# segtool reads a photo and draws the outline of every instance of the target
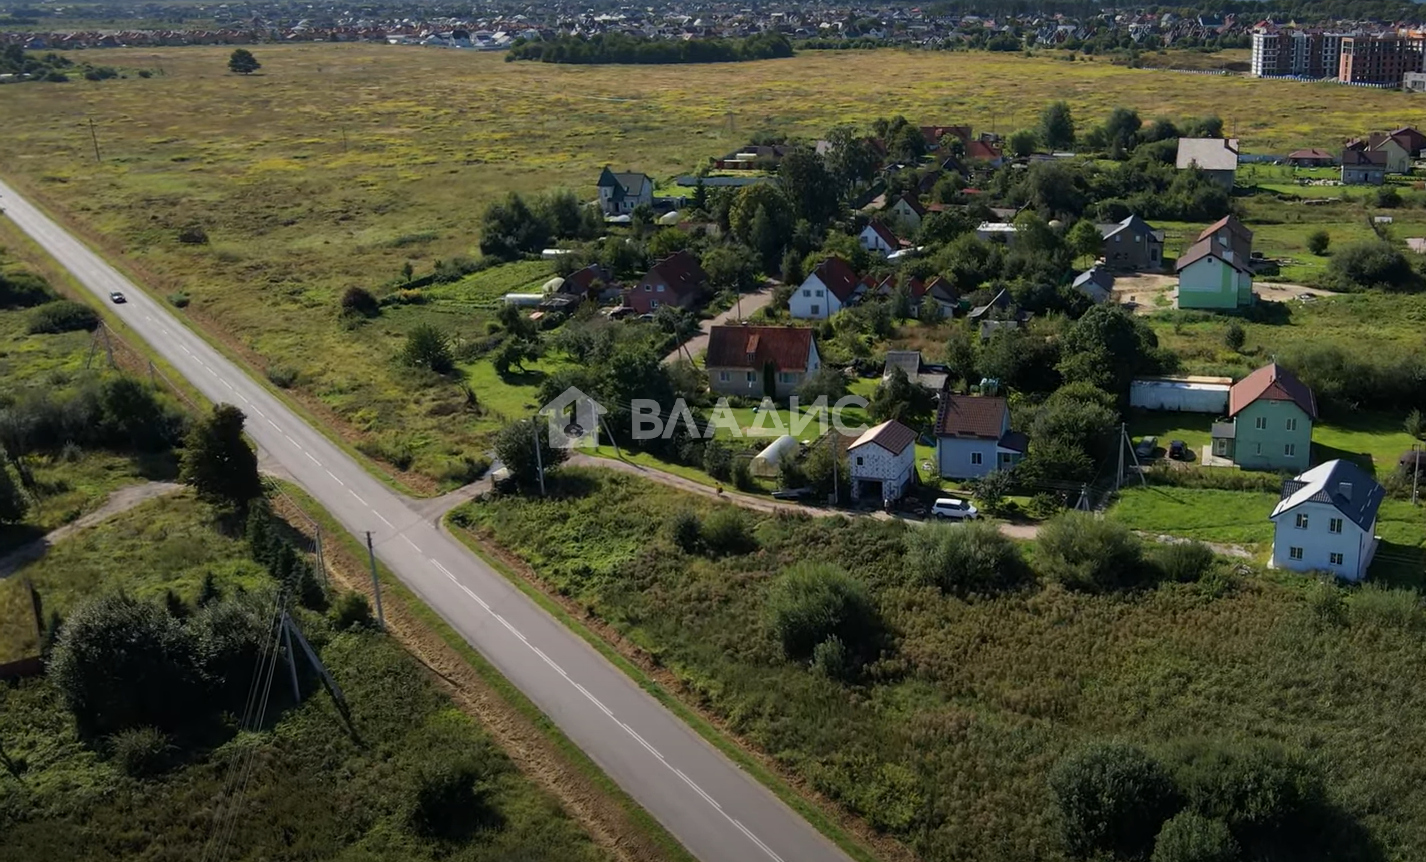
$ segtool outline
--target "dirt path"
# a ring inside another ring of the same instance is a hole
[[[688,354],[696,357],[707,349],[711,328],[716,325],[721,325],[739,319],[739,311],[743,319],[747,318],[770,302],[774,285],[767,284],[755,292],[743,295],[733,307],[710,319],[702,322],[700,334],[690,339],[681,347],[675,349],[664,358],[664,362],[672,362],[683,356],[686,348]]]
[[[1132,304],[1135,314],[1149,314],[1172,307],[1177,294],[1177,278],[1171,275],[1146,273],[1134,274],[1115,275],[1111,294],[1114,301],[1123,304]],[[1326,297],[1337,296],[1335,292],[1302,285],[1254,281],[1253,290],[1260,299],[1278,302],[1285,302],[1297,299],[1304,294],[1316,297]]]
[[[50,532],[44,536],[36,539],[0,558],[0,577],[6,577],[25,564],[43,557],[51,546],[75,533],[102,522],[149,500],[174,493],[182,488],[180,484],[164,482],[150,482],[122,488],[112,493],[98,509]]]

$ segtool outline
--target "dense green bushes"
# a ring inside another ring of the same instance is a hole
[[[906,535],[906,553],[909,569],[921,582],[934,585],[943,591],[959,595],[992,594],[1024,585],[1032,576],[1019,548],[990,521],[956,525],[930,524],[921,529],[908,531]]]
[[[10,273],[0,272],[0,308],[28,308],[49,302],[55,298],[46,281],[40,276],[25,272],[16,272]]]
[[[101,380],[87,380],[72,390],[30,390],[11,403],[0,402],[0,446],[14,455],[60,451],[67,444],[127,451],[152,452],[171,448],[183,439],[187,418],[154,390],[134,379],[125,377],[106,377]]]
[[[1048,781],[1062,815],[1066,844],[1073,855],[1086,859],[1104,851],[1116,858],[1140,859],[1148,854],[1163,823],[1179,806],[1178,794],[1171,780],[1160,765],[1134,746],[1118,743],[1096,743],[1063,759],[1050,774]]]
[[[562,36],[548,42],[517,40],[507,55],[506,60],[535,60],[552,63],[587,64],[671,64],[725,62],[768,59],[793,56],[793,49],[786,37],[779,34],[762,34],[738,40],[718,39],[666,40],[615,33],[604,33],[591,36]]]
[[[844,661],[847,656],[868,657],[874,650],[874,644],[881,628],[877,614],[864,584],[834,566],[807,563],[792,566],[773,583],[768,596],[768,616],[770,625],[787,657],[796,660],[811,659],[819,648],[823,651],[822,661],[835,657]]]
[[[1108,592],[1139,586],[1153,581],[1153,570],[1145,564],[1142,543],[1121,522],[1078,511],[1068,511],[1041,526],[1038,536],[1036,555],[1037,568],[1047,577],[1071,588],[1089,591]]]
[[[52,334],[75,331],[88,331],[97,328],[100,321],[97,313],[88,305],[67,300],[59,300],[42,305],[32,313],[29,321],[28,330],[31,334]]]

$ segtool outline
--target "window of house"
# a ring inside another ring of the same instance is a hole
[[[1343,519],[1339,518],[1331,518],[1329,521],[1329,532],[1340,534],[1343,529]]]
[[[1260,456],[1262,453],[1262,444],[1260,443],[1255,444],[1256,448],[1255,454]]]
[[[1285,444],[1284,449],[1284,455],[1290,457],[1295,456],[1295,444]]]
[[[666,287],[662,284],[658,284],[656,288],[657,292],[664,292],[665,288]]]
[[[647,284],[643,286],[646,292],[652,292],[652,286]]]
[[[1289,547],[1289,556],[1291,560],[1303,560],[1303,549],[1300,547]]]
[[[809,289],[803,289],[802,293],[804,297],[811,297],[811,290]]]
[[[1143,240],[1142,239],[1141,235],[1135,235],[1134,237],[1134,241],[1135,243],[1139,243]]]
[[[1296,514],[1295,525],[1297,529],[1307,529],[1309,522],[1309,515],[1302,513]]]
[[[754,371],[750,371],[746,372],[746,381],[750,383],[756,382],[757,378],[757,373]]]
[[[856,466],[864,466],[864,460],[862,456],[858,456],[856,459]]]
[[[1342,565],[1344,562],[1344,555],[1341,553],[1330,553],[1329,558],[1330,565]]]
[[[824,296],[824,291],[821,289],[817,289],[815,292],[816,297],[820,298]]]
[[[651,300],[650,305],[651,309],[655,309],[659,307],[659,302],[656,300]]]
[[[820,314],[820,305],[815,304],[811,306],[810,312],[813,316]]]
[[[1291,431],[1295,431],[1297,428],[1297,422],[1296,418],[1288,418],[1285,422],[1285,426],[1286,430]]]
[[[1267,418],[1262,416],[1255,418],[1255,430],[1266,430],[1267,426]]]
[[[971,465],[982,465],[983,461],[982,453],[978,452],[972,452],[970,458]]]

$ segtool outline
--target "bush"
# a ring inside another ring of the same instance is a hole
[[[367,290],[358,286],[351,286],[344,292],[340,303],[343,314],[353,315],[370,318],[380,315],[380,305],[374,296]]]
[[[168,737],[161,731],[151,726],[121,731],[109,738],[109,747],[114,764],[125,774],[134,778],[142,778],[160,774],[171,765],[173,749]]]
[[[41,277],[28,273],[6,274],[0,271],[0,308],[28,308],[49,302],[55,298],[46,281]]]
[[[1423,418],[1422,410],[1416,409],[1412,409],[1407,415],[1403,427],[1407,434],[1417,439],[1426,439],[1426,418]]]
[[[1371,583],[1364,585],[1347,599],[1348,616],[1353,624],[1373,626],[1379,628],[1395,628],[1409,631],[1421,628],[1424,620],[1422,599],[1414,589],[1394,589]]]
[[[1150,568],[1145,564],[1141,543],[1123,523],[1078,511],[1068,511],[1046,522],[1039,530],[1036,559],[1043,574],[1071,588],[1094,592],[1105,592],[1138,586],[1149,580]]]
[[[833,565],[803,562],[792,566],[776,579],[770,588],[767,605],[771,629],[789,660],[808,660],[819,645],[833,637],[838,638],[849,654],[866,656],[880,630],[879,620],[866,587],[843,570]]]
[[[844,643],[835,634],[817,644],[812,653],[811,666],[814,671],[830,679],[845,680],[855,669],[855,664],[852,660]]]
[[[702,524],[697,514],[690,510],[684,510],[674,514],[669,523],[669,530],[671,539],[676,547],[686,553],[696,553],[700,545],[702,532]]]
[[[48,674],[83,732],[104,735],[135,727],[150,726],[171,730],[179,728],[191,720],[201,704],[202,686],[194,637],[158,604],[139,601],[121,593],[95,598],[77,608],[67,619],[49,664]]]
[[[449,374],[455,367],[449,339],[446,334],[431,324],[419,324],[409,333],[401,355],[402,361],[407,365],[426,368],[438,374]]]
[[[28,333],[33,334],[52,334],[82,330],[91,331],[98,327],[100,320],[98,314],[87,305],[67,300],[59,300],[39,307],[31,315],[28,325]]]
[[[1217,558],[1212,549],[1202,542],[1190,541],[1157,545],[1151,551],[1150,558],[1167,580],[1186,583],[1198,581],[1214,567]]]
[[[733,463],[731,471],[733,484],[736,489],[742,491],[751,491],[756,489],[756,483],[752,475],[750,459],[745,458],[736,458]]]
[[[269,367],[266,372],[266,376],[272,383],[280,388],[287,389],[295,385],[301,373],[292,366],[281,365]]]
[[[459,758],[454,761],[442,761],[424,770],[418,780],[408,821],[413,830],[424,837],[454,841],[463,839],[476,832],[500,827],[504,819],[490,801],[488,790],[483,787],[487,780],[486,769],[469,758]]]
[[[1250,849],[1288,843],[1313,831],[1313,813],[1319,811],[1325,797],[1319,778],[1300,760],[1275,743],[1195,743],[1180,749],[1176,776],[1190,807],[1201,815],[1225,821],[1239,843]],[[1263,854],[1275,859],[1278,854]]]
[[[1061,815],[1066,843],[1071,854],[1084,858],[1100,853],[1112,854],[1116,858],[1142,858],[1148,854],[1164,822],[1178,810],[1180,801],[1172,781],[1160,764],[1136,747],[1123,743],[1097,743],[1064,757],[1050,772],[1049,783]]]
[[[1223,821],[1204,817],[1192,811],[1183,811],[1166,822],[1155,840],[1151,862],[1237,862],[1241,859],[1240,849],[1229,828]]]
[[[169,295],[168,300],[174,307],[181,309],[188,307],[190,303],[190,296],[185,292],[177,292]]]
[[[373,623],[372,607],[365,595],[357,592],[345,592],[338,597],[330,612],[333,626],[340,630],[348,630],[356,628],[370,628]]]
[[[1244,328],[1236,322],[1231,322],[1226,329],[1224,337],[1224,342],[1227,347],[1235,352],[1241,351],[1245,344],[1246,338],[1246,334]]]
[[[756,548],[756,542],[752,535],[745,516],[741,509],[735,506],[719,506],[702,523],[701,536],[703,544],[713,555],[730,555],[746,553]]]
[[[1331,259],[1328,268],[1329,274],[1337,287],[1348,289],[1382,288],[1388,290],[1404,290],[1415,286],[1417,279],[1415,272],[1401,251],[1388,242],[1378,240],[1352,244],[1336,252]]]
[[[996,525],[986,522],[973,522],[959,525],[929,524],[923,528],[906,531],[905,541],[907,566],[921,582],[935,585],[943,591],[960,595],[989,594],[1015,588],[1028,580],[1030,573],[1018,546],[1000,532]]]
[[[1329,233],[1325,230],[1317,230],[1309,235],[1307,239],[1307,247],[1310,252],[1315,255],[1322,256],[1326,254],[1330,248],[1331,238]]]
[[[1374,202],[1376,207],[1384,209],[1394,209],[1402,206],[1402,198],[1399,192],[1395,188],[1388,186],[1384,186],[1376,190]]]
[[[198,224],[192,224],[181,229],[178,233],[177,237],[180,242],[186,244],[205,245],[209,243],[209,238],[204,227]]]

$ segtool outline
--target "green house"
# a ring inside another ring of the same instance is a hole
[[[1232,309],[1253,304],[1251,257],[1252,233],[1231,215],[1202,231],[1196,242],[1175,262],[1179,282],[1176,305],[1180,309]]]
[[[1215,423],[1212,429],[1212,451],[1215,456],[1228,459],[1246,469],[1305,471],[1310,464],[1312,424],[1317,417],[1315,398],[1310,388],[1275,362],[1255,371],[1234,385],[1229,392],[1229,415],[1226,421]]]

